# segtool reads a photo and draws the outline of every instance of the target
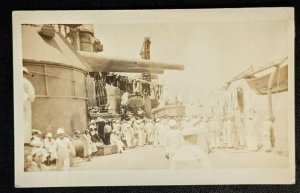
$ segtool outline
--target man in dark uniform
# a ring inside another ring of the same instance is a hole
[[[102,140],[105,144],[105,136],[104,132],[105,122],[106,122],[103,118],[99,117],[98,117],[96,121],[97,131],[98,131],[98,135]]]
[[[105,142],[104,140],[105,145],[109,145],[110,143],[110,136],[112,132],[112,128],[110,124],[110,122],[105,122],[104,130],[104,134]]]

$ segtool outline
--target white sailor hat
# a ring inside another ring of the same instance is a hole
[[[32,134],[37,134],[41,135],[43,133],[41,131],[36,129],[32,129]]]
[[[63,128],[58,128],[57,131],[57,135],[62,134],[64,134],[65,133]]]
[[[93,124],[88,127],[91,129],[96,129],[96,126]]]
[[[48,132],[46,136],[47,137],[51,138],[50,137],[52,138],[52,133],[50,132]]]

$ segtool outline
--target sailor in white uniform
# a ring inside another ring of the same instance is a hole
[[[168,125],[166,124],[168,123],[166,119],[162,119],[157,126],[159,139],[158,138],[159,142],[159,143],[161,147],[165,147],[166,145],[166,138],[167,134],[170,129]]]
[[[167,159],[172,158],[177,150],[182,146],[183,140],[180,130],[178,130],[177,126],[177,122],[173,119],[171,119],[168,123],[169,128],[170,128],[168,132],[167,130],[166,137],[165,155],[165,156]]]
[[[207,154],[202,148],[197,145],[198,135],[198,129],[193,127],[191,127],[183,129],[182,134],[185,143],[182,147],[177,150],[171,161],[170,168],[171,169],[206,169],[211,168],[210,162]]]
[[[23,81],[23,97],[24,101],[23,102],[23,108],[24,126],[25,130],[24,137],[24,142],[26,143],[30,143],[31,134],[32,130],[32,114],[31,105],[32,103],[35,99],[35,90],[31,82],[24,76]],[[23,73],[30,75],[30,74],[27,68],[25,67],[23,67]]]

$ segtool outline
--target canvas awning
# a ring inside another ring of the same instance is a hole
[[[277,94],[275,93],[283,92],[288,90],[288,57],[285,57],[278,62],[274,62],[269,65],[261,67],[261,68],[254,70],[251,68],[247,69],[247,70],[240,74],[232,80],[227,83],[229,86],[231,82],[236,81],[240,79],[245,79],[249,87],[258,94],[261,95],[267,95],[268,99],[268,109],[269,115],[268,115],[270,120],[274,118],[272,99],[272,94]]]
[[[255,69],[251,67],[247,69],[235,77],[231,80],[227,82],[227,87],[233,82],[242,79],[246,80],[247,83],[250,88],[255,92],[260,95],[266,95],[268,94],[268,90],[269,88],[271,93],[276,93],[283,92],[288,90],[288,69],[287,56],[279,61],[271,63],[271,64]],[[271,79],[271,75],[272,77],[273,75],[272,80]]]
[[[279,67],[277,71],[275,72],[274,77],[272,81],[272,86],[271,91],[272,93],[283,92],[288,90],[288,65],[284,65],[284,66]],[[258,94],[260,95],[264,95],[268,94],[268,82],[271,76],[271,73],[269,73],[259,77],[244,78],[247,82],[249,87]]]

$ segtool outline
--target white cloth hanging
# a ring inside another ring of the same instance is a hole
[[[96,93],[95,86],[95,82],[94,78],[93,78],[89,75],[87,75],[86,80],[87,96],[90,99],[96,99]]]
[[[129,94],[130,93],[126,92],[122,95],[121,100],[121,105],[126,105],[128,101],[128,98]]]

